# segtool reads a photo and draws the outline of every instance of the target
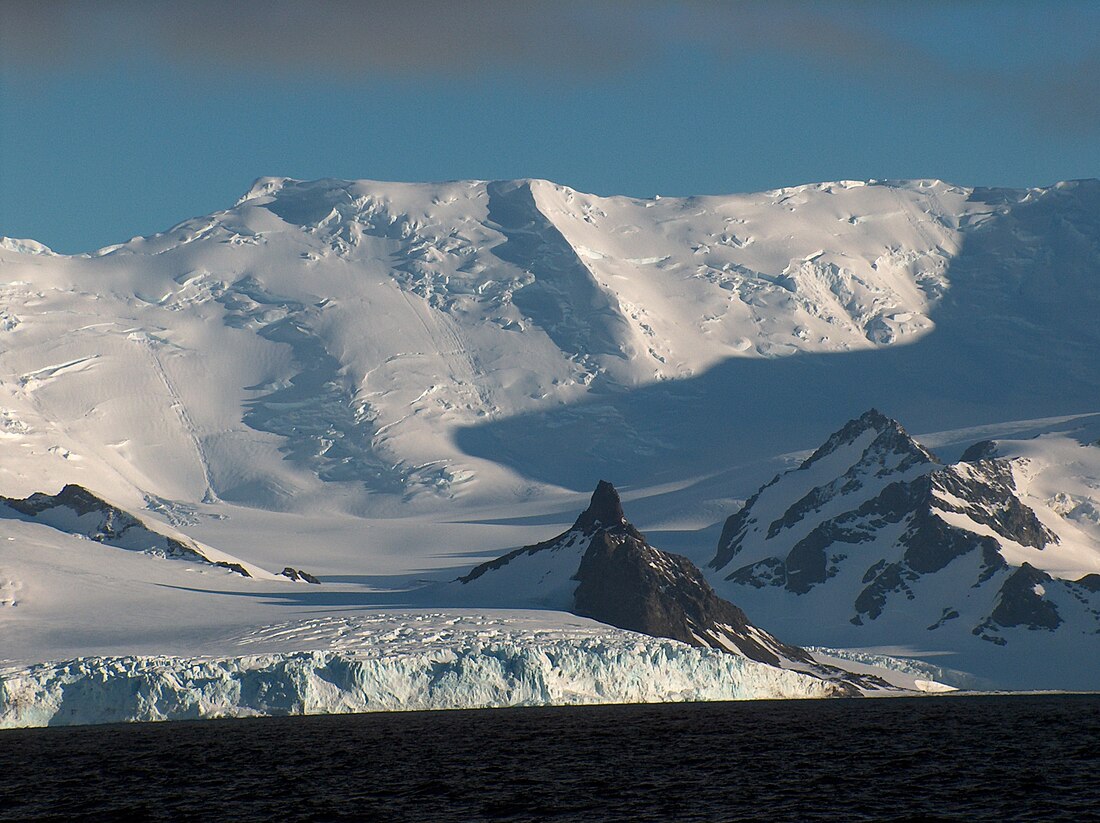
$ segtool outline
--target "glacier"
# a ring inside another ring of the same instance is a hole
[[[0,728],[232,717],[527,706],[830,697],[838,694],[837,685],[797,672],[784,670],[725,653],[618,631],[565,633],[551,640],[516,630],[489,640],[468,637],[453,645],[391,643],[387,636],[355,649],[333,649],[217,657],[99,656],[0,669]]]
[[[0,516],[0,671],[60,685],[59,664],[138,671],[137,660],[238,661],[245,656],[321,654],[359,660],[364,652],[335,638],[235,645],[224,638],[323,614],[357,619],[369,610],[506,608],[513,628],[527,618],[557,631],[565,618],[551,610],[523,619],[513,602],[461,599],[448,584],[473,566],[566,530],[597,478],[613,480],[652,543],[702,566],[712,559],[722,523],[769,479],[799,464],[839,422],[874,405],[905,421],[938,456],[953,463],[979,439],[1012,462],[1018,495],[1062,542],[1005,556],[1060,577],[1100,574],[1100,463],[1097,263],[1100,259],[1100,181],[1074,181],[1028,190],[973,189],[935,180],[839,181],[740,195],[652,199],[595,196],[542,180],[423,183],[262,178],[237,202],[153,235],[84,254],[56,254],[32,240],[0,240],[0,495],[17,500],[75,483],[164,535],[182,536],[248,569],[308,569],[320,587],[122,549],[33,518]],[[1074,635],[1055,648],[1048,632],[1021,630],[1008,648],[981,642],[977,658],[949,640],[960,624],[906,612],[874,638],[840,636],[850,623],[800,622],[754,598],[754,590],[731,597],[758,624],[788,641],[929,659],[1006,688],[1096,688],[1098,634]],[[1021,681],[1023,659],[1038,661],[1048,682]]]

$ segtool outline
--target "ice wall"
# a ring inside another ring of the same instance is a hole
[[[782,670],[724,653],[693,648],[673,641],[624,638],[585,638],[544,643],[498,642],[391,655],[374,655],[345,651],[316,651],[215,658],[184,658],[153,656],[90,657],[0,671],[0,727],[15,727],[224,717],[519,706],[783,698],[818,698],[836,695],[835,686],[805,674]]]

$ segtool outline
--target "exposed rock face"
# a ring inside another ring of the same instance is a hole
[[[686,558],[658,550],[630,534],[602,529],[595,534],[575,576],[578,583],[574,596],[574,612],[617,627],[655,636],[672,638],[694,645],[737,651],[749,658],[779,666],[782,658],[813,664],[812,658],[802,649],[783,643],[752,625],[741,609],[716,595],[697,567]]]
[[[167,557],[213,563],[195,547],[151,530],[135,516],[110,504],[80,485],[66,484],[56,496],[38,492],[24,499],[0,498],[0,504],[28,518],[102,543],[157,553]],[[243,568],[234,568],[238,573],[249,576]],[[231,568],[230,564],[216,564]]]
[[[1100,574],[1093,573],[1083,576],[1075,583],[1090,592],[1100,592]]]
[[[922,589],[953,600],[937,604],[929,630],[937,630],[961,616],[956,605],[968,599],[984,603],[982,613],[970,615],[972,634],[999,645],[1007,643],[1000,630],[1019,627],[1053,632],[1064,622],[1055,601],[1076,585],[1087,623],[1100,616],[1088,603],[1091,580],[1070,584],[1027,565],[1012,568],[1005,559],[1004,546],[1042,551],[1060,540],[1019,497],[1011,459],[996,457],[996,445],[987,441],[970,446],[961,462],[944,466],[891,419],[872,409],[836,432],[798,468],[777,477],[751,497],[742,510],[728,518],[710,567],[718,571],[720,591],[781,589],[795,598],[784,600],[796,611],[799,599],[820,588],[838,593],[829,606],[850,604],[848,622],[861,627],[892,610],[909,610]]]
[[[285,567],[280,573],[280,575],[296,582],[304,582],[312,584],[320,584],[321,581],[315,576],[302,570],[289,567]]]
[[[1057,543],[1060,538],[1041,524],[1032,510],[1020,501],[1016,494],[1016,486],[1009,460],[994,458],[983,458],[969,462],[962,462],[935,472],[930,476],[935,509],[962,514],[975,523],[986,526],[998,534],[1022,545],[1041,549],[1050,543]]]
[[[996,442],[989,440],[985,440],[974,443],[965,450],[960,458],[960,462],[973,462],[984,459],[996,457],[997,451]]]
[[[585,534],[591,534],[600,529],[609,529],[620,530],[641,540],[641,535],[626,519],[618,492],[611,483],[600,479],[593,493],[589,506],[578,518],[573,527]]]
[[[758,532],[765,532],[764,540],[770,540],[784,534],[798,533],[800,524],[819,522],[819,512],[846,504],[845,512],[869,499],[890,480],[922,473],[935,465],[935,457],[912,439],[899,424],[875,409],[871,409],[836,432],[794,471],[776,477],[748,500],[743,509],[726,520],[715,557],[709,565],[716,569],[724,569],[747,545],[756,541]],[[828,540],[828,535],[817,535],[795,555],[794,566],[807,575],[795,584],[800,587],[825,580],[820,550],[814,546]]]
[[[570,530],[548,541],[520,549],[475,568],[457,582],[463,585],[491,586],[495,575],[511,573],[501,584],[511,586],[517,604],[524,602],[523,587],[542,587],[559,594],[560,601],[537,600],[538,604],[552,606],[620,628],[738,654],[771,665],[802,670],[836,682],[848,693],[854,694],[859,687],[877,689],[890,687],[875,677],[857,675],[818,663],[807,650],[783,642],[751,623],[741,608],[718,596],[699,569],[689,559],[654,548],[637,529],[626,520],[617,491],[611,484],[600,480],[589,505]],[[534,564],[539,559],[561,561],[547,566]],[[546,580],[554,575],[564,578],[555,582]]]
[[[1063,622],[1055,605],[1043,597],[1046,587],[1053,584],[1053,577],[1025,563],[1008,577],[1000,590],[997,604],[991,616],[991,621],[1003,627],[1023,626],[1032,629],[1045,629],[1053,632]]]
[[[107,502],[83,486],[68,483],[55,495],[38,492],[22,499],[0,497],[0,517],[16,518],[38,523],[103,544],[172,559],[182,559],[227,569],[245,577],[253,577],[253,571],[266,575],[263,571],[228,556],[183,537],[179,538],[163,534],[149,527],[137,517]],[[298,571],[299,579],[311,582],[320,582],[310,576]]]

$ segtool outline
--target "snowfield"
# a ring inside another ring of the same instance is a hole
[[[18,501],[74,483],[206,557],[253,570],[252,578],[135,544],[105,541],[96,517],[33,517],[0,505],[0,651],[7,722],[48,722],[63,704],[78,717],[108,717],[113,693],[133,716],[388,706],[386,694],[403,693],[414,705],[491,705],[552,699],[673,699],[687,693],[741,696],[806,686],[789,672],[771,685],[747,662],[616,633],[549,610],[561,596],[521,603],[507,585],[476,603],[448,584],[474,566],[567,530],[599,478],[616,484],[635,524],[653,544],[708,567],[726,519],[771,478],[798,465],[838,427],[873,407],[903,423],[942,460],[953,463],[979,439],[1010,463],[1015,493],[1057,541],[998,549],[1012,571],[1025,563],[1060,583],[1041,585],[1075,632],[1014,627],[985,643],[951,613],[988,615],[999,606],[994,594],[969,586],[981,569],[968,556],[918,582],[862,634],[849,622],[867,570],[851,558],[833,582],[801,596],[819,604],[814,621],[796,615],[764,589],[724,580],[736,567],[706,571],[713,586],[784,642],[879,651],[956,670],[995,687],[1100,688],[1100,635],[1091,631],[1097,593],[1079,578],[1100,572],[1100,288],[1100,181],[1084,180],[1025,190],[972,189],[934,180],[817,183],[755,194],[647,200],[589,195],[543,180],[419,183],[261,178],[229,209],[189,219],[159,234],[78,255],[58,255],[33,240],[0,239],[0,496]],[[346,647],[333,635],[314,643],[239,647],[228,640],[316,619],[355,622],[367,614],[480,613],[494,607],[506,624],[491,641],[470,634],[388,655],[375,635]],[[837,479],[835,502],[869,500],[884,487],[879,465],[867,464],[854,492],[823,464],[804,490]],[[538,647],[545,643],[572,661],[571,685],[557,684]],[[758,516],[764,530],[796,501],[763,495]],[[319,587],[277,576],[286,566],[318,576]],[[328,665],[347,673],[347,689],[325,686]],[[872,550],[885,559],[895,544],[886,528]],[[954,525],[978,535],[984,525],[945,512]],[[270,699],[234,686],[255,676]],[[525,640],[531,620],[557,635]],[[834,515],[828,504],[790,534]],[[449,671],[446,689],[430,678],[437,664]],[[392,684],[403,665],[409,673],[404,693]],[[751,562],[773,557],[760,540]],[[902,466],[894,480],[923,472]]]

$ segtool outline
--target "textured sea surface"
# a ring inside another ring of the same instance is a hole
[[[475,710],[252,719],[0,731],[0,819],[104,820],[206,820],[223,819],[439,821],[500,820],[791,820],[1085,820],[1100,813],[1100,695],[1039,695],[788,701]]]

